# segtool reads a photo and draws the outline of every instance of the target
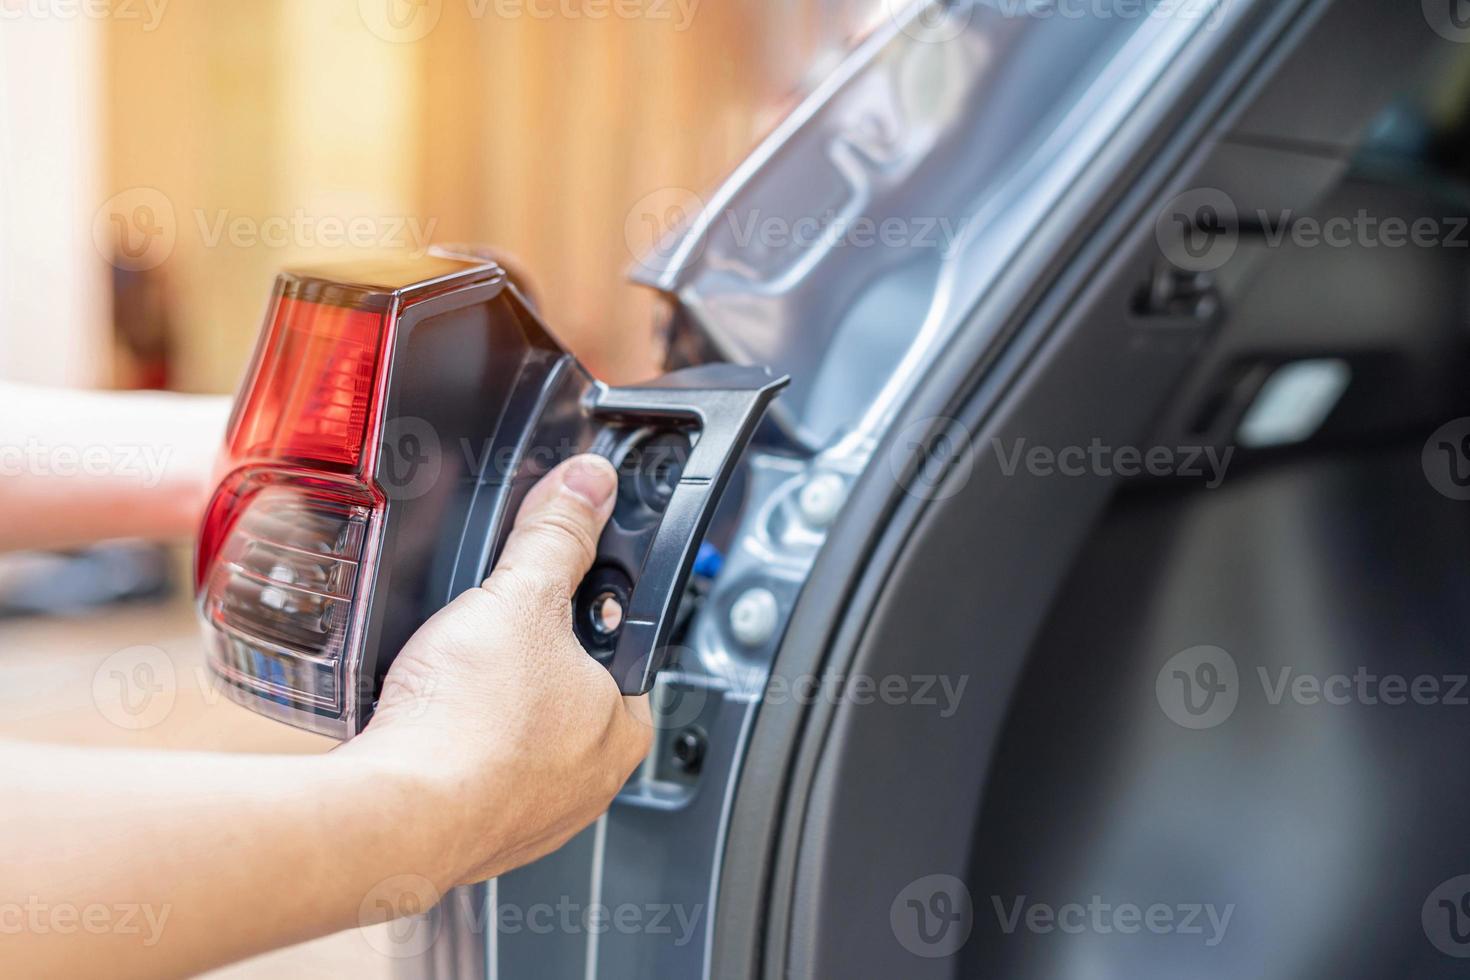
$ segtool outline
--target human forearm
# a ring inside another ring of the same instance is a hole
[[[0,384],[0,550],[74,545],[111,537],[185,538],[194,532],[208,491],[213,459],[222,438],[229,406],[226,398],[158,393],[89,392]]]
[[[615,505],[616,474],[608,460],[581,456],[558,467],[528,494],[490,580],[459,595],[416,632],[392,663],[372,719],[362,734],[322,757],[270,757],[94,752],[0,743],[0,975],[170,976],[186,973],[335,930],[425,910],[451,885],[490,878],[552,852],[602,814],[648,751],[652,730],[646,698],[623,698],[609,672],[582,648],[571,627],[572,594],[595,560],[595,544]],[[134,908],[133,931],[77,927],[82,910],[123,905]],[[36,928],[26,916],[37,907],[70,910],[70,930]]]
[[[0,976],[65,976],[83,974],[106,962],[110,977],[181,975],[404,911],[432,900],[433,894],[453,882],[451,809],[436,797],[436,789],[399,768],[375,765],[370,753],[331,753],[323,756],[273,757],[89,751],[12,744],[0,746],[0,772],[5,772],[5,803],[0,818]]]

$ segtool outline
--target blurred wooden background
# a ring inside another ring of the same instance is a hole
[[[295,233],[288,247],[249,243],[220,229],[241,218],[247,230],[271,218],[367,218],[389,239],[395,219],[413,217],[437,242],[478,241],[505,248],[531,273],[552,326],[600,373],[615,381],[637,380],[656,366],[650,342],[651,298],[624,283],[624,269],[636,256],[637,203],[663,188],[704,192],[719,181],[864,28],[882,0],[455,0],[453,0],[172,0],[151,30],[138,19],[107,21],[102,42],[103,161],[99,202],[135,188],[156,188],[172,206],[177,239],[162,266],[174,335],[177,388],[230,391],[248,354],[271,278],[280,266],[321,250]]]

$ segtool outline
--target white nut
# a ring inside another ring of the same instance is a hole
[[[768,589],[757,587],[743,592],[731,606],[729,617],[730,628],[737,641],[746,646],[755,647],[765,644],[774,636],[779,624],[779,606],[775,595]]]
[[[819,529],[828,527],[837,517],[845,500],[846,487],[842,477],[832,473],[825,473],[816,476],[803,485],[798,495],[798,505],[804,521],[811,526]]]

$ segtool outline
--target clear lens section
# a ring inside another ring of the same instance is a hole
[[[341,709],[341,669],[351,626],[351,604],[371,512],[367,506],[322,496],[301,487],[275,486],[253,495],[222,545],[208,575],[202,610],[210,631],[215,665],[232,682],[280,702],[334,714]]]

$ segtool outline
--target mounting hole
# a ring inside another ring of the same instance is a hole
[[[615,649],[628,613],[632,584],[631,579],[618,565],[603,564],[595,567],[582,582],[574,599],[573,618],[574,628],[579,640],[589,653],[600,660],[606,660]]]
[[[655,524],[667,508],[688,460],[692,445],[689,437],[684,431],[646,428],[638,432],[623,445],[621,457],[617,461],[619,472],[619,486],[614,518],[620,526],[630,530],[638,530]]]
[[[588,608],[590,619],[590,627],[595,634],[601,637],[614,637],[621,628],[625,611],[622,598],[616,591],[609,589],[597,594],[591,601]]]

